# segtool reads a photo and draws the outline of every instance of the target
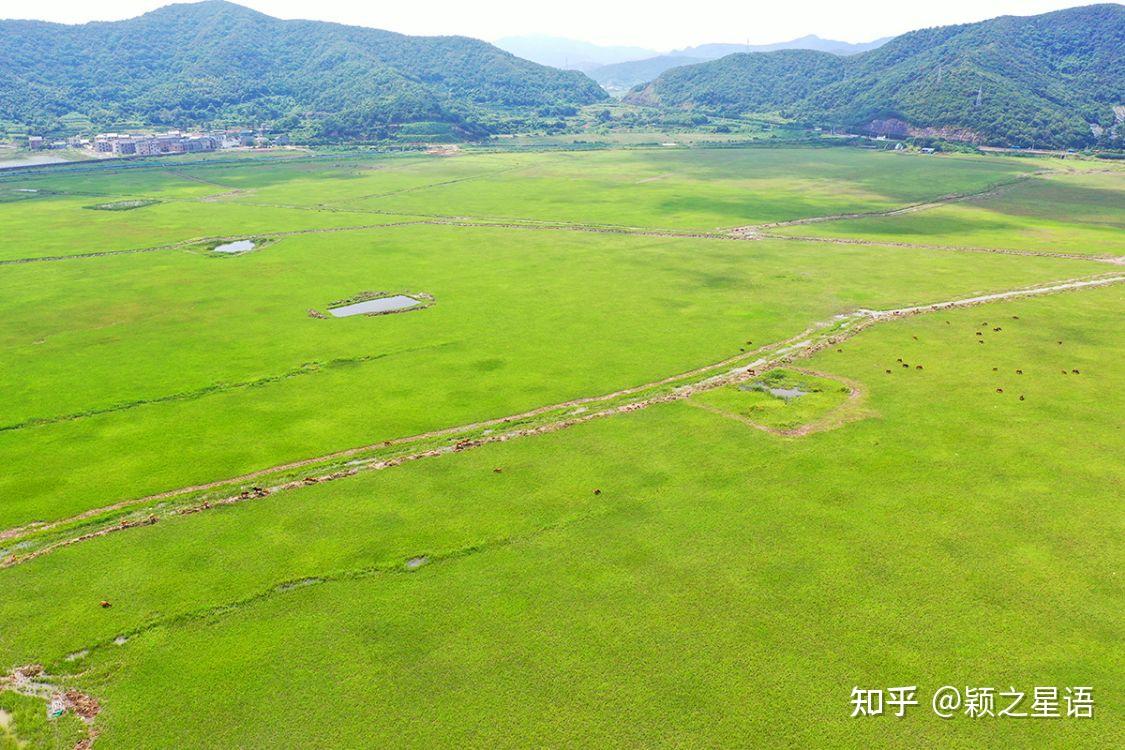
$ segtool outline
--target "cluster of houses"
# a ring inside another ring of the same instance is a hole
[[[220,140],[210,135],[200,134],[184,134],[174,131],[162,134],[142,135],[107,133],[96,135],[88,147],[97,153],[146,156],[165,154],[212,151],[220,149]]]
[[[83,148],[100,155],[131,156],[145,156],[205,152],[226,148],[247,147],[265,147],[273,145],[285,145],[289,142],[285,135],[272,139],[249,130],[234,129],[210,133],[186,133],[178,131],[145,134],[129,133],[102,133],[91,138],[72,138],[62,141],[47,142],[43,137],[29,135],[27,146],[32,150],[75,148]]]

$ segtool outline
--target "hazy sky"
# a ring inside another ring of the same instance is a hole
[[[422,2],[373,2],[361,0],[242,0],[242,4],[281,18],[309,18],[375,27],[411,34],[459,34],[491,40],[510,35],[545,34],[570,37],[602,44],[628,44],[663,50],[708,42],[740,42],[763,43],[781,41],[811,33],[828,38],[859,42],[929,26],[975,21],[1006,14],[1027,15],[1086,4],[1080,0],[940,0],[926,3],[903,0],[698,0],[687,4],[632,0],[567,0],[558,3],[533,0],[426,0]],[[0,0],[0,18],[32,18],[68,23],[128,18],[167,4],[170,0]]]

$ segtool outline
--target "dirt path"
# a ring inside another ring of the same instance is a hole
[[[377,443],[292,462],[229,478],[117,502],[49,523],[35,523],[0,531],[0,540],[14,543],[23,540],[29,545],[0,562],[0,568],[15,565],[70,545],[125,529],[151,525],[162,518],[196,512],[353,475],[523,437],[553,432],[598,418],[631,412],[661,403],[684,399],[701,391],[744,381],[799,358],[805,358],[855,335],[873,324],[915,315],[1009,300],[1125,283],[1125,275],[1109,275],[1096,278],[1079,279],[921,305],[885,310],[862,309],[823,321],[792,338],[674,376],[598,396],[580,398],[516,414]],[[294,478],[293,472],[307,468],[315,471],[307,476]],[[203,494],[216,490],[227,490],[214,496]],[[133,514],[128,518],[118,517],[124,510]],[[58,530],[60,538],[51,538],[49,532]],[[102,523],[88,526],[103,516]]]

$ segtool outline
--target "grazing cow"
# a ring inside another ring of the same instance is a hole
[[[493,472],[499,474],[500,472],[501,474],[503,470],[499,467],[495,467],[493,470]]]
[[[979,331],[975,333],[977,334],[975,335],[979,336],[983,336],[983,333]]]
[[[993,367],[992,370],[993,371],[995,372],[998,371],[998,367]]]
[[[892,371],[890,369],[886,369],[885,372],[887,374],[891,374]]]
[[[595,489],[594,491],[594,495],[599,495],[601,494],[601,490],[599,489]]]
[[[1020,395],[1019,398],[1020,401],[1024,401],[1025,399],[1024,395]]]
[[[909,364],[907,363],[903,363],[902,367],[905,368],[909,369]]]
[[[994,327],[993,330],[995,332],[999,332],[1003,329],[1000,327]]]
[[[1003,393],[1003,389],[1001,388],[997,388],[996,391],[996,393]]]
[[[1073,369],[1070,371],[1074,374],[1080,374],[1079,370],[1077,369]]]
[[[1023,373],[1022,369],[1017,369],[1015,374],[1022,375]]]
[[[106,600],[101,600],[99,606],[102,608],[109,608],[112,606],[110,602]]]

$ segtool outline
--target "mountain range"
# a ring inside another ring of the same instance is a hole
[[[734,54],[748,52],[773,52],[779,49],[816,49],[836,55],[854,55],[884,45],[888,39],[879,39],[863,44],[856,44],[821,38],[812,34],[785,42],[755,45],[737,44],[705,44],[694,47],[689,47],[664,55],[598,67],[585,72],[612,94],[621,94],[638,84],[650,81],[665,71],[685,65],[692,65]]]
[[[662,55],[599,66],[585,72],[610,93],[621,94],[639,84],[650,81],[669,69],[720,58],[731,54],[753,52],[765,52],[789,49],[815,50],[840,55],[852,55],[879,47],[890,38],[885,38],[866,43],[857,44],[820,38],[814,34],[785,42],[761,45],[717,44],[706,44],[687,48]]]
[[[525,59],[560,69],[588,72],[606,65],[656,56],[660,53],[655,50],[632,46],[621,46],[601,45],[574,39],[544,35],[507,36],[494,42],[497,47]]]
[[[827,52],[840,55],[851,55],[877,48],[888,41],[892,37],[887,37],[864,43],[853,43],[822,38],[816,35],[808,35],[788,41],[776,43],[755,45],[743,44],[705,44],[674,51],[669,54],[706,59],[716,59],[731,54],[745,52],[766,52],[790,49],[803,49]]]
[[[506,118],[533,117],[607,99],[605,92],[582,73],[558,70],[521,59],[480,40],[463,37],[415,37],[380,30],[315,21],[280,20],[223,0],[171,5],[126,21],[65,25],[33,21],[0,21],[0,119],[46,129],[60,117],[82,115],[103,128],[126,121],[180,127],[221,121],[268,124],[282,131],[305,127],[311,139],[379,138],[400,123],[439,123],[469,137],[491,131]]]
[[[59,134],[67,123],[86,123],[82,128],[261,125],[311,143],[348,140],[377,140],[403,133],[426,138],[476,138],[492,133],[563,128],[580,107],[608,101],[608,93],[586,74],[531,62],[480,40],[457,36],[422,37],[318,21],[280,20],[223,0],[173,5],[125,21],[66,25],[34,21],[0,21],[0,130]],[[595,68],[590,73],[608,88],[645,80],[625,95],[626,103],[705,116],[779,115],[799,125],[879,135],[935,137],[998,145],[1068,147],[1099,145],[1120,148],[1125,134],[1125,5],[1099,4],[1028,17],[1007,16],[976,23],[925,29],[859,46],[810,36],[749,52],[741,45],[704,45]],[[652,50],[587,46],[590,63]]]
[[[777,113],[806,124],[874,134],[928,136],[1000,145],[1066,147],[1102,144],[1119,146],[1125,130],[1125,5],[1099,4],[1026,17],[1005,16],[977,23],[926,29],[901,35],[872,50],[845,57],[807,49],[730,55],[713,61],[668,70],[652,81],[629,92],[624,99],[629,103],[737,116],[753,113]]]

